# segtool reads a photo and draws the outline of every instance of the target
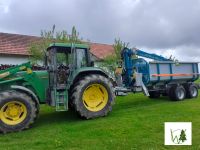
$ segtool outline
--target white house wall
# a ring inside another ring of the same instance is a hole
[[[23,63],[28,61],[28,57],[22,56],[7,56],[0,54],[0,64],[2,64],[15,65]]]

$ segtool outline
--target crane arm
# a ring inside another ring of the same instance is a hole
[[[159,55],[151,53],[148,53],[141,50],[136,50],[136,55],[147,58],[159,61],[171,61],[171,60]]]
[[[130,49],[126,48],[123,50],[128,51],[126,52],[130,54],[128,55],[134,55],[143,57],[151,59],[158,61],[173,61],[169,59],[159,55],[151,53],[148,53],[138,49]]]

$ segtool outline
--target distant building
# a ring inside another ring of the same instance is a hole
[[[17,34],[4,33],[0,33],[0,64],[10,64],[14,65],[19,64],[25,62],[27,62],[29,57],[28,49],[30,45],[33,41],[37,41],[41,40],[41,38],[36,36],[23,35]],[[90,49],[93,59],[98,60],[100,60],[113,53],[114,53],[114,50],[112,45],[103,44],[95,43],[90,43]]]

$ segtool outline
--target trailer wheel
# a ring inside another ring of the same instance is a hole
[[[115,99],[113,87],[111,81],[107,78],[101,75],[89,75],[85,77],[84,77],[76,84],[75,84],[72,95],[72,98],[75,109],[81,117],[88,119],[90,119],[98,117],[105,116],[112,110],[112,106],[114,102],[114,97]]]
[[[160,92],[156,91],[149,91],[149,96],[150,94],[149,98],[151,99],[158,98],[160,97]]]
[[[172,86],[169,90],[169,96],[171,100],[180,101],[180,100],[184,100],[186,96],[186,92],[184,87],[181,85],[176,85]]]
[[[19,92],[13,91],[8,91],[0,93],[0,132],[6,133],[10,132],[14,132],[23,130],[29,128],[31,124],[33,124],[34,121],[37,115],[37,109],[35,104],[30,97],[25,94]]]
[[[186,92],[186,97],[189,98],[194,98],[198,97],[198,90],[197,86],[196,86],[193,84],[187,84],[185,85],[184,85]]]

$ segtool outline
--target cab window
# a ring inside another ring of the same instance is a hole
[[[87,60],[86,53],[86,49],[78,49],[76,50],[77,52],[77,68],[80,68],[84,66],[87,66]]]

